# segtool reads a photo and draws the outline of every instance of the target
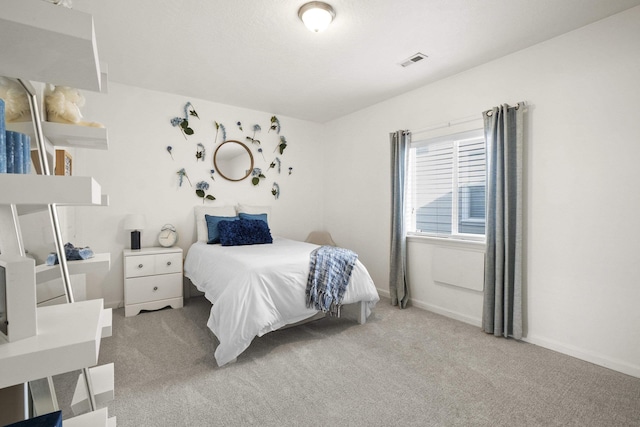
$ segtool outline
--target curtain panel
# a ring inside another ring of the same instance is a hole
[[[499,106],[483,113],[485,135],[487,147],[487,189],[485,280],[482,329],[487,333],[522,339],[522,283],[523,195],[523,121],[525,106],[523,102],[513,107],[506,105]]]
[[[397,305],[401,308],[405,308],[409,298],[409,291],[407,279],[406,236],[406,227],[404,219],[406,195],[406,177],[408,166],[408,156],[411,139],[411,132],[404,130],[400,130],[390,134],[391,152],[391,192],[392,196],[391,207],[391,228],[390,269],[389,288],[392,305]]]

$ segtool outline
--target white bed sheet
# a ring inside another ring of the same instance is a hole
[[[310,253],[317,245],[274,236],[273,244],[238,246],[209,245],[203,242],[196,242],[189,249],[185,260],[184,273],[213,305],[207,325],[217,337],[220,343],[215,352],[216,362],[221,366],[233,360],[247,348],[255,337],[280,328],[285,325],[301,321],[314,315],[318,312],[305,306],[305,292],[309,270]],[[379,299],[374,283],[364,265],[358,260],[355,265],[342,304],[348,304],[366,301],[366,317]]]

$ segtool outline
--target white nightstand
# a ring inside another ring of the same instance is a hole
[[[124,282],[125,316],[135,316],[142,310],[155,310],[169,306],[173,308],[179,308],[183,306],[183,261],[181,248],[174,248],[152,247],[139,250],[127,250],[123,251],[124,259]]]

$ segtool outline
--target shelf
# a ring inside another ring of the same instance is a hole
[[[80,148],[104,150],[108,150],[108,132],[106,128],[100,128],[52,122],[42,121],[42,130],[45,137],[53,146],[57,147]],[[37,149],[34,127],[31,121],[27,122],[14,122],[6,123],[7,130],[23,133],[31,136],[31,150]]]
[[[97,407],[104,407],[106,404],[114,399],[114,363],[93,367],[89,369],[95,402]],[[86,385],[84,377],[84,372],[80,372],[72,399],[71,408],[74,414],[84,413],[90,410],[89,401],[87,395]]]
[[[112,337],[112,308],[103,309],[101,317],[101,324],[102,330],[101,337],[103,338]]]
[[[67,86],[99,92],[101,88],[101,73],[96,42],[93,17],[89,14],[40,1],[4,0],[0,20],[0,58],[5,58],[0,64],[0,75]]]
[[[6,387],[96,365],[98,358],[101,336],[103,328],[103,300],[99,299],[67,304],[42,307],[37,308],[37,325],[38,335],[11,343],[0,338],[0,388]]]
[[[0,174],[0,204],[33,205],[46,205],[50,204],[67,205],[102,205],[102,197],[100,185],[91,177],[84,177],[25,174]]]
[[[19,205],[15,207],[17,208],[18,215],[23,215],[40,212],[47,211],[48,207],[47,205]],[[101,202],[99,206],[109,206],[109,196],[102,194],[101,197]]]
[[[95,411],[71,418],[63,420],[63,427],[116,427],[116,417],[108,418],[108,411],[106,407]]]
[[[101,253],[93,255],[95,257],[84,260],[79,260],[67,261],[68,270],[70,275],[82,274],[99,271],[108,271],[110,267],[110,253]],[[51,266],[44,264],[42,264],[35,267],[36,275],[36,284],[54,280],[61,277],[60,266],[56,265]]]

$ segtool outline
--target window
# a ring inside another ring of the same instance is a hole
[[[413,141],[411,145],[407,181],[407,206],[406,219],[408,232],[441,237],[451,237],[465,239],[483,239],[485,232],[485,181],[486,159],[484,135],[482,129],[453,135],[423,140]]]

